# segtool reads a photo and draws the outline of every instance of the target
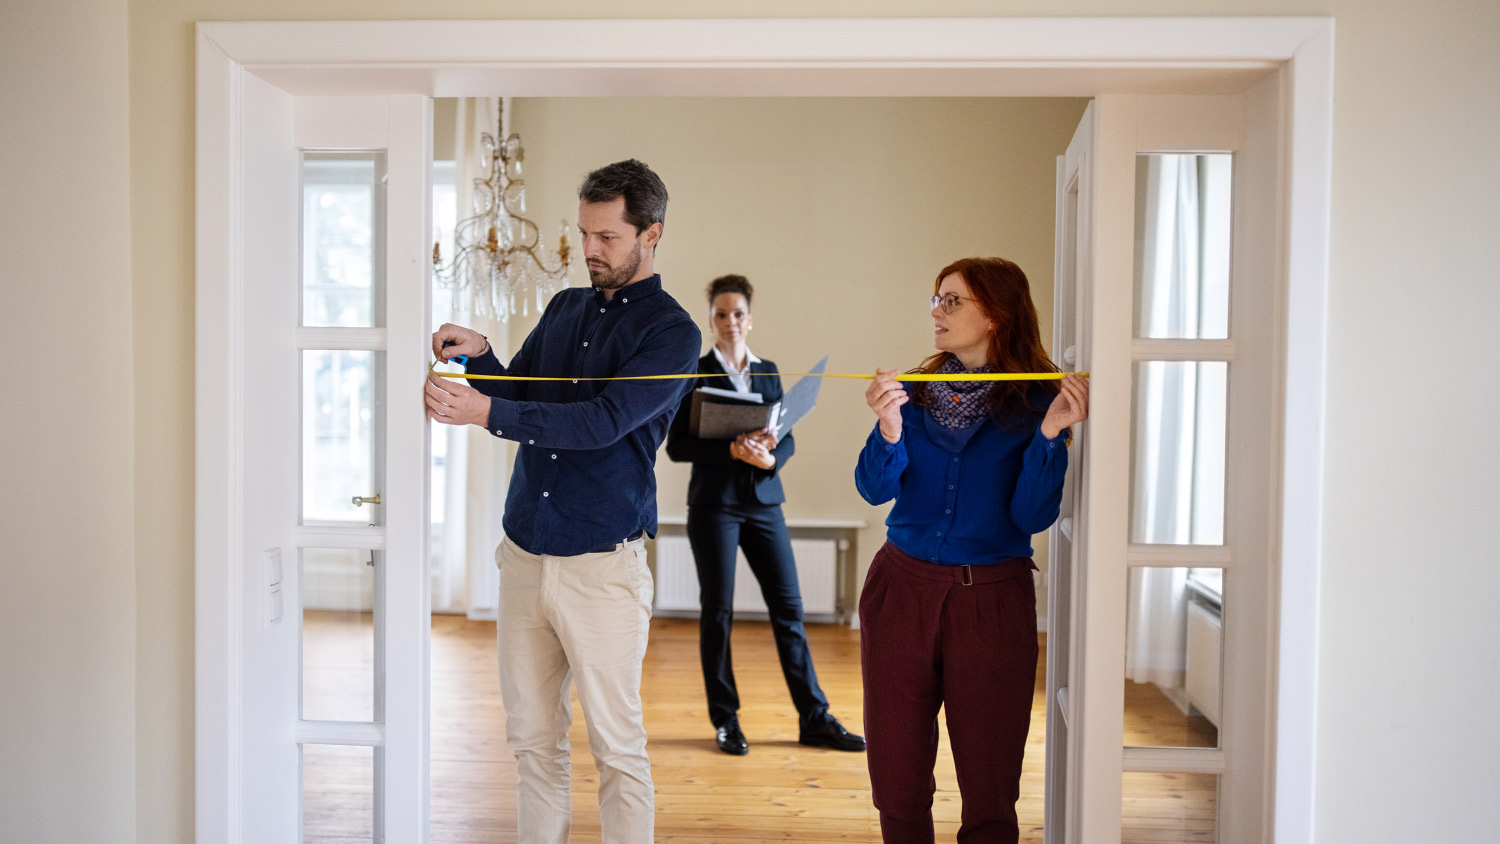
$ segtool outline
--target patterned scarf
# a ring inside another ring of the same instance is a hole
[[[925,383],[930,401],[928,409],[932,417],[944,427],[950,429],[965,428],[979,421],[986,415],[989,396],[996,381],[933,381]],[[957,357],[951,357],[936,370],[937,374],[980,373],[990,373],[998,371],[993,366],[985,365],[972,370],[965,370]]]

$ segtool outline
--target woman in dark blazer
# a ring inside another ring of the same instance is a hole
[[[743,550],[767,605],[784,677],[799,715],[799,743],[862,752],[865,740],[846,731],[828,712],[828,702],[817,681],[803,625],[802,603],[791,545],[780,506],[785,498],[778,472],[796,449],[791,433],[779,440],[773,431],[749,432],[732,441],[702,439],[690,433],[692,394],[687,395],[673,420],[665,448],[672,461],[693,463],[688,492],[687,530],[700,582],[700,649],[710,718],[716,730],[716,743],[723,752],[735,755],[748,753],[748,743],[737,721],[739,701],[732,668],[730,637],[737,547]],[[775,363],[754,357],[746,345],[753,288],[743,276],[727,275],[714,280],[707,290],[715,347],[699,360],[699,372],[716,376],[700,380],[703,386],[760,394],[767,404],[781,400],[783,392]]]

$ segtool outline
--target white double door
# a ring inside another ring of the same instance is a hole
[[[1256,260],[1253,245],[1273,238],[1280,162],[1275,149],[1277,90],[1267,81],[1264,92],[1197,100],[1179,114],[1239,115],[1227,141],[1155,141],[1147,124],[1165,111],[1153,97],[1099,97],[1059,166],[1057,354],[1068,368],[1093,373],[1093,416],[1076,437],[1063,519],[1052,540],[1046,807],[1049,842],[1120,841],[1124,771],[1183,772],[1216,776],[1218,841],[1264,841],[1270,621],[1270,480],[1254,470],[1274,465],[1274,408],[1254,407],[1255,397],[1276,395],[1269,348],[1277,336],[1271,308],[1275,250]],[[241,356],[244,383],[232,385],[234,461],[239,560],[237,637],[231,636],[226,727],[226,841],[287,842],[303,840],[306,761],[328,748],[354,748],[368,774],[369,837],[374,841],[425,842],[428,827],[429,433],[420,392],[430,353],[431,101],[423,96],[298,97],[247,74],[240,92],[240,287],[232,300],[225,354]],[[1136,156],[1154,149],[1198,149],[1237,154],[1234,338],[1194,346],[1135,337],[1133,279]],[[1228,471],[1232,504],[1227,540],[1208,550],[1142,546],[1129,531],[1137,363],[1156,360],[1233,362],[1229,407],[1238,414]],[[1234,604],[1224,615],[1224,721],[1219,747],[1186,749],[1125,748],[1122,692],[1124,627],[1131,566],[1219,566]],[[303,606],[320,565],[341,559],[367,566],[369,630],[368,712],[328,708],[309,687]],[[332,237],[331,254],[318,258],[307,222],[321,207],[338,207],[340,178],[368,185],[368,206],[349,206],[370,219],[368,244]],[[1164,120],[1163,139],[1203,121]],[[346,266],[367,252],[367,283]],[[1251,129],[1258,108],[1270,123],[1259,133]],[[313,183],[334,185],[324,197],[308,192]]]
[[[1091,103],[1057,170],[1057,236],[1053,353],[1064,370],[1091,372],[1091,418],[1075,434],[1060,520],[1049,534],[1045,839],[1052,844],[1130,841],[1269,841],[1269,793],[1275,677],[1273,658],[1277,531],[1271,505],[1280,493],[1279,277],[1279,225],[1285,154],[1277,141],[1283,113],[1280,80],[1273,74],[1242,93],[1219,96],[1099,96]],[[1175,194],[1157,191],[1151,176],[1165,165],[1210,174],[1203,185],[1184,180]],[[1210,633],[1194,637],[1197,617]],[[1205,694],[1194,698],[1186,674]],[[1166,705],[1147,712],[1143,699]]]
[[[231,472],[239,472],[242,570],[238,665],[231,667],[228,839],[244,842],[295,842],[336,831],[316,828],[331,807],[354,819],[336,832],[373,841],[418,842],[426,839],[428,794],[429,436],[421,389],[430,357],[431,99],[421,96],[295,97],[247,73],[240,91],[242,283],[224,352],[244,356],[235,417],[226,423],[241,434]]]

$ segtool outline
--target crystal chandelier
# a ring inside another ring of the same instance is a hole
[[[440,243],[434,243],[432,258],[437,282],[455,291],[469,289],[474,312],[505,322],[513,314],[528,315],[532,298],[539,314],[554,293],[566,286],[571,260],[567,221],[561,223],[558,248],[552,253],[542,247],[539,227],[525,215],[525,183],[521,177],[524,151],[519,134],[503,135],[503,109],[494,134],[483,133],[480,143],[479,177],[473,180],[472,215],[458,222],[454,230],[455,252],[452,260],[444,264]]]

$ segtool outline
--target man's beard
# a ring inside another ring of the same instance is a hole
[[[626,262],[617,268],[597,269],[592,264],[587,267],[592,285],[601,289],[618,289],[630,283],[634,278],[643,259],[643,249],[638,245]]]

